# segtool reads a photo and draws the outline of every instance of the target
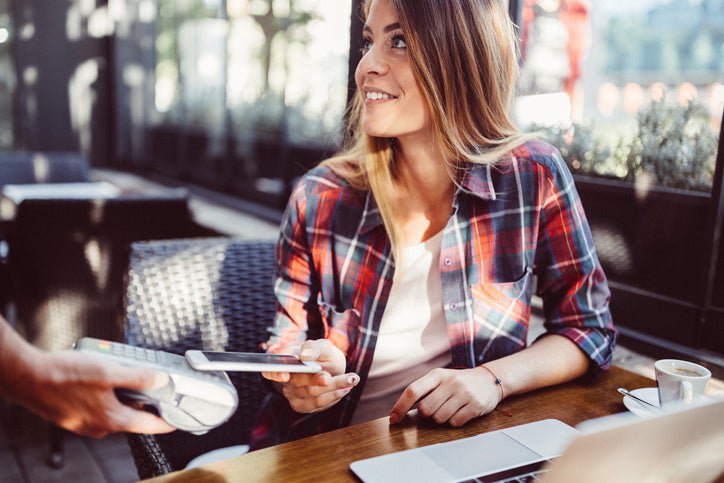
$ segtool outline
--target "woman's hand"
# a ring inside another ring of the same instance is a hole
[[[483,368],[478,367],[471,369],[435,369],[408,386],[394,406],[390,415],[390,423],[394,424],[402,420],[417,401],[418,412],[440,424],[447,423],[455,427],[461,426],[472,419],[491,412],[499,404],[500,393],[491,374]]]
[[[326,339],[305,341],[301,348],[300,359],[304,361],[314,361],[322,366],[322,372],[314,374],[275,372],[263,372],[262,377],[280,383],[280,390],[289,402],[293,410],[300,413],[312,413],[324,410],[339,402],[359,381],[359,375],[352,373],[344,374],[346,363],[345,355],[339,349]]]

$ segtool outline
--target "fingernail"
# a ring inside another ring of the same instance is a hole
[[[354,375],[350,376],[349,376],[347,380],[349,385],[356,385],[359,381],[359,380],[358,376]]]
[[[390,424],[396,424],[399,420],[399,419],[396,413],[391,413],[389,417]]]

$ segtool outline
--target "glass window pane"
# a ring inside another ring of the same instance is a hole
[[[286,139],[293,143],[313,143],[323,144],[331,139],[338,141],[347,95],[347,63],[349,52],[349,23],[351,3],[337,0],[256,1],[248,2],[230,0],[228,4],[231,29],[229,40],[228,103],[234,122],[234,130],[242,136],[254,134],[278,136],[284,131]]]
[[[641,0],[634,2],[621,2],[617,0],[524,0],[521,22],[522,45],[521,96],[517,105],[518,120],[526,127],[541,128],[559,146],[576,173],[608,176],[658,186],[706,191],[711,188],[724,96],[721,73],[724,69],[724,2],[720,0]]]
[[[340,128],[347,99],[349,36],[350,3],[334,0],[312,2],[299,2],[308,4],[305,16],[310,20],[290,30],[287,60],[289,81],[286,86],[287,117],[291,141],[299,143],[314,139],[318,140],[330,137],[339,140]]]
[[[283,196],[292,178],[301,167],[317,163],[325,150],[332,151],[341,141],[342,123],[347,97],[351,0],[159,0],[156,24],[155,94],[152,117],[155,121],[151,136],[153,147],[178,146],[165,153],[154,154],[154,158],[182,158],[175,168],[196,177],[192,171],[197,168],[202,176],[217,176],[223,185],[243,191],[259,191],[275,197]]]
[[[623,294],[629,287],[691,303],[699,303],[704,292],[702,272],[708,255],[705,235],[724,99],[721,73],[724,69],[724,0],[639,0],[628,2],[617,0],[524,0],[521,17],[521,95],[515,109],[521,127],[537,131],[558,147],[573,172],[605,272]],[[664,323],[643,327],[646,316],[618,321],[662,337],[672,337]],[[614,310],[621,299],[612,298]]]

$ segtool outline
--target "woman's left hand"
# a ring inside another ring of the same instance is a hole
[[[458,427],[463,425],[470,420],[488,413],[495,409],[500,399],[500,393],[491,374],[483,368],[477,367],[470,369],[435,369],[408,386],[394,406],[390,415],[390,424],[400,422],[417,401],[418,412],[440,424],[448,422],[451,426]]]

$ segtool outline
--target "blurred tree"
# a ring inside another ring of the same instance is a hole
[[[265,40],[261,55],[261,62],[263,66],[263,91],[269,91],[269,77],[271,66],[272,41],[276,37],[278,33],[286,33],[294,26],[306,24],[315,17],[310,12],[304,12],[293,9],[293,4],[292,0],[288,0],[288,10],[291,13],[287,16],[279,16],[275,14],[275,4],[274,0],[264,0],[267,4],[267,8],[264,14],[252,14],[251,16],[258,24],[261,28],[264,34]]]

